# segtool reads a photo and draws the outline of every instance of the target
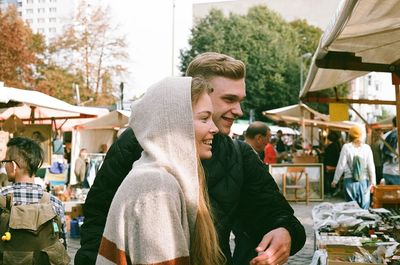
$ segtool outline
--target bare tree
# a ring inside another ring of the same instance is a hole
[[[60,62],[70,69],[83,73],[85,88],[92,93],[95,102],[99,96],[104,97],[112,97],[112,93],[116,91],[117,87],[116,78],[127,72],[124,62],[128,61],[127,44],[124,36],[118,36],[119,27],[111,25],[111,19],[105,7],[89,5],[85,0],[82,0],[79,5],[76,13],[73,19],[73,23],[66,28],[64,34],[53,42],[51,50],[57,54]]]

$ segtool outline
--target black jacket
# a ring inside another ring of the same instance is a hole
[[[303,247],[306,238],[304,228],[293,214],[293,210],[281,194],[267,167],[259,158],[250,146],[242,142],[240,144],[240,150],[242,154],[241,162],[232,140],[228,136],[216,135],[213,141],[213,154],[212,159],[203,162],[211,205],[222,249],[227,257],[228,264],[232,264],[229,245],[229,236],[234,227],[238,238],[248,238],[249,241],[236,241],[236,247],[242,246],[254,250],[264,234],[278,227],[283,227],[288,230],[292,238],[291,254],[295,253]],[[140,157],[141,149],[136,140],[131,129],[127,129],[111,147],[87,197],[84,208],[85,221],[81,229],[81,246],[75,257],[75,265],[94,264],[96,259],[97,253],[111,201],[118,187],[131,168],[134,161]],[[244,165],[242,170],[240,164]]]

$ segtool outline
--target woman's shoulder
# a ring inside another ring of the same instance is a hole
[[[178,182],[175,177],[171,173],[166,170],[162,168],[152,167],[146,168],[140,168],[130,172],[124,182],[126,182],[124,185],[128,187],[135,187],[135,189],[145,192],[152,191],[152,192],[157,191],[167,191],[176,192],[180,187]]]

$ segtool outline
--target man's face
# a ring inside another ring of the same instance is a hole
[[[6,172],[8,177],[8,181],[14,181],[15,179],[16,163],[11,161],[13,160],[10,157],[10,153],[7,151],[6,153],[5,160],[9,160],[11,162],[7,162],[4,164]]]
[[[243,114],[241,109],[240,104],[244,99],[246,95],[245,88],[245,80],[243,79],[236,80],[223,77],[213,77],[210,82],[214,90],[210,95],[214,110],[213,116],[213,120],[218,129],[220,133],[227,135],[229,134],[232,125],[235,119],[240,118]]]

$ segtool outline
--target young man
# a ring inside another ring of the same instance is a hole
[[[203,161],[206,177],[209,196],[221,248],[227,259],[227,264],[263,264],[282,264],[286,262],[290,254],[292,255],[302,248],[306,238],[304,228],[294,216],[292,209],[280,192],[266,165],[259,158],[250,146],[244,143],[239,144],[239,150],[228,135],[235,119],[243,115],[240,104],[246,96],[245,87],[245,65],[240,61],[225,55],[217,53],[204,53],[197,56],[190,64],[187,71],[188,76],[202,76],[210,82],[214,90],[210,95],[214,110],[213,120],[219,130],[212,143],[212,160]],[[84,207],[85,221],[81,230],[81,247],[75,257],[75,265],[94,264],[110,205],[115,192],[132,167],[133,162],[140,158],[142,149],[137,142],[131,129],[127,129],[111,147],[88,195]],[[229,236],[235,226],[236,245],[233,259],[230,251]]]
[[[9,180],[14,183],[10,186],[4,187],[0,190],[0,194],[4,196],[8,194],[12,194],[12,200],[13,204],[18,205],[31,204],[40,202],[44,193],[43,188],[39,185],[34,183],[35,174],[37,170],[43,162],[43,153],[42,149],[38,143],[30,138],[22,137],[16,137],[9,140],[7,144],[6,158],[0,162],[4,164]],[[50,195],[50,201],[55,214],[59,216],[62,226],[59,231],[59,237],[61,242],[66,246],[65,237],[65,222],[64,207],[61,201],[52,195]]]
[[[265,153],[264,152],[265,147],[269,141],[271,136],[269,127],[264,123],[262,122],[256,121],[252,123],[251,123],[247,129],[245,135],[245,142],[249,144],[257,153],[262,161],[263,160],[264,160]]]

